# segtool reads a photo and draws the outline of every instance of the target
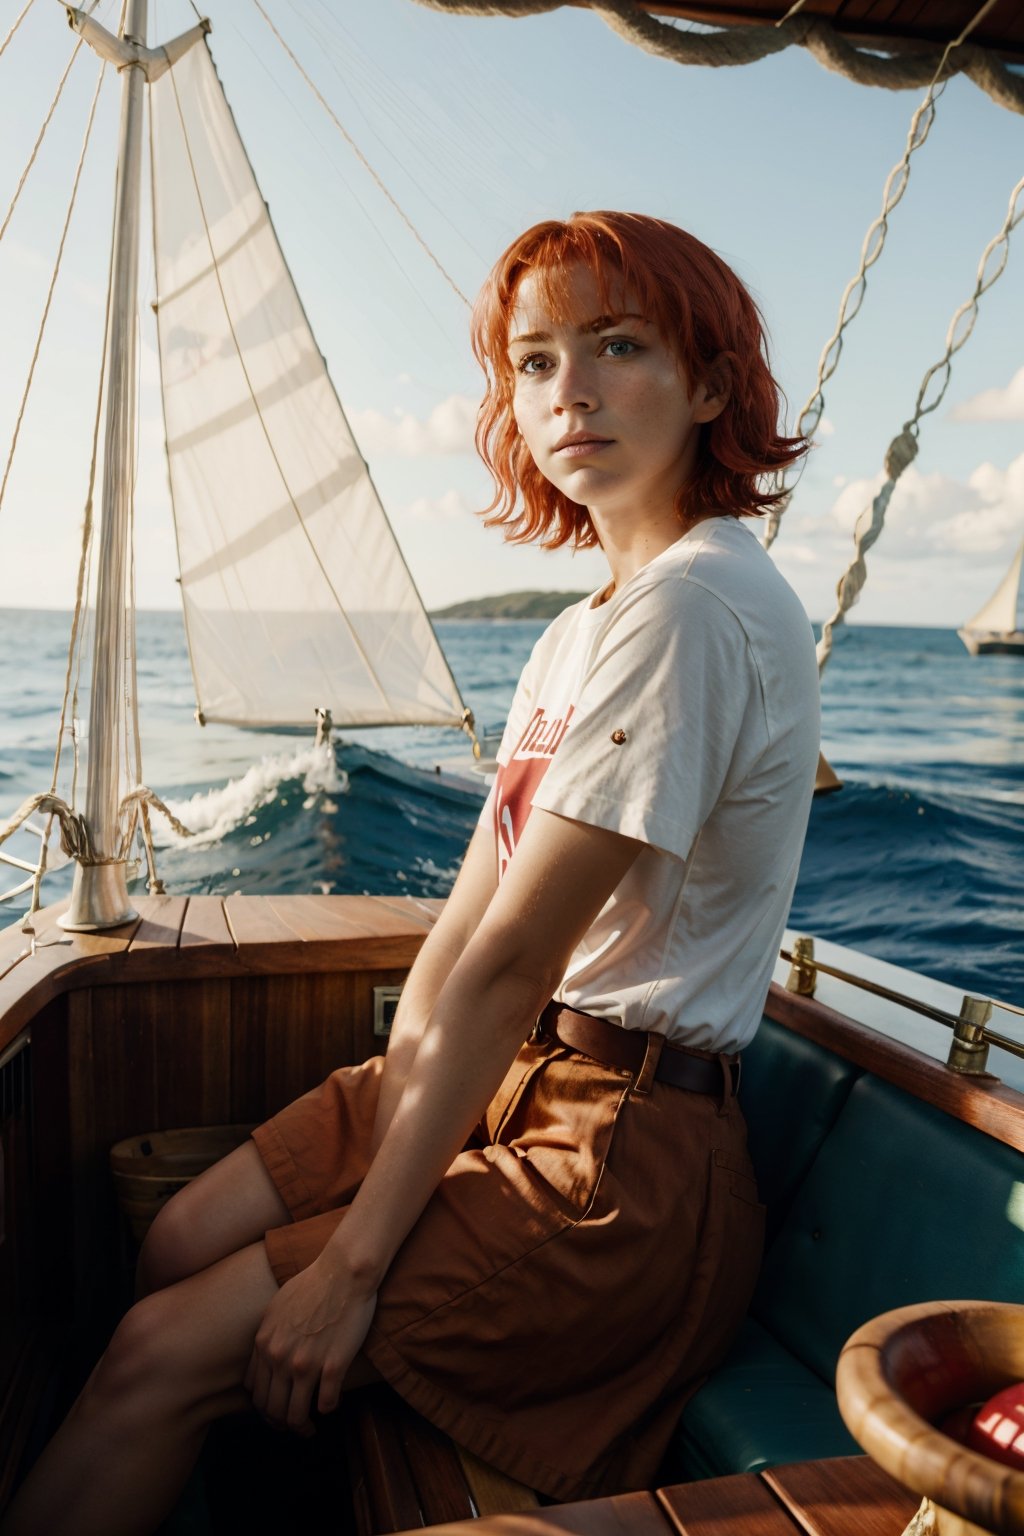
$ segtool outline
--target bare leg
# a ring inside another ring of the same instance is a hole
[[[261,1242],[237,1252],[197,1275],[147,1297],[128,1312],[69,1415],[20,1490],[3,1525],[3,1536],[140,1536],[153,1532],[175,1503],[199,1453],[208,1428],[214,1419],[247,1406],[248,1399],[241,1385],[258,1325],[277,1287]],[[358,1356],[345,1386],[358,1385],[363,1376]]]
[[[140,1298],[199,1272],[260,1239],[266,1230],[289,1223],[289,1212],[252,1141],[228,1154],[174,1196],[159,1212],[147,1236],[139,1258],[136,1287]]]

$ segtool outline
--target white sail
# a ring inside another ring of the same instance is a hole
[[[964,626],[965,631],[983,631],[997,633],[1012,633],[1024,627],[1024,616],[1020,612],[1022,567],[1024,569],[1024,540],[1004,578],[995,592],[977,613]]]
[[[186,625],[199,709],[206,720],[258,726],[311,726],[315,708],[330,709],[335,724],[460,724],[462,701],[339,403],[294,286],[208,50],[199,44],[151,86],[154,239],[158,296],[157,310],[167,445]]]

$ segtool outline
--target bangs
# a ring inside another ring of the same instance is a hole
[[[529,277],[535,285],[537,297],[556,324],[580,325],[595,317],[582,313],[574,299],[574,277],[581,266],[590,274],[598,296],[599,313],[617,316],[625,312],[627,296],[631,304],[638,304],[647,319],[647,303],[628,261],[627,254],[614,242],[601,238],[597,232],[579,226],[564,226],[554,229],[533,253],[522,258],[508,274],[509,323],[516,306],[518,291],[524,279]]]
[[[664,287],[654,281],[649,262],[634,260],[628,244],[614,227],[604,224],[601,215],[574,215],[572,222],[549,222],[529,231],[511,247],[492,275],[494,289],[487,285],[474,312],[474,342],[478,360],[500,377],[507,372],[499,360],[507,348],[519,287],[528,276],[536,286],[537,297],[556,324],[578,325],[595,317],[580,312],[574,293],[573,275],[582,265],[594,281],[601,313],[616,317],[635,307],[644,319],[654,324],[664,340],[679,351],[679,316],[670,312],[677,307],[666,303]],[[510,366],[506,383],[513,383]]]

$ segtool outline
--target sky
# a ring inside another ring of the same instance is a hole
[[[620,207],[655,214],[686,226],[728,260],[756,295],[771,334],[773,363],[794,419],[814,385],[817,363],[922,93],[856,87],[796,48],[743,69],[685,69],[632,48],[589,11],[572,7],[520,20],[445,16],[403,0],[264,0],[268,11],[352,138],[459,288],[472,296],[503,247],[528,224],[580,208]],[[475,516],[491,492],[471,447],[480,376],[468,346],[467,313],[284,54],[251,0],[209,0],[214,57],[319,344],[426,605],[527,588],[593,590],[606,580],[601,557],[511,547]],[[827,393],[823,427],[772,554],[816,621],[831,611],[836,582],[853,554],[852,525],[881,482],[885,449],[912,411],[923,373],[942,356],[950,317],[973,288],[980,254],[1003,222],[1011,189],[1024,170],[1024,119],[1001,108],[961,77],[942,92],[930,137],[918,154]],[[974,333],[956,358],[946,399],[923,423],[919,456],[898,487],[852,623],[959,625],[994,590],[1024,532],[1024,251],[1012,246],[1004,276],[982,299]],[[88,471],[108,256],[119,89],[108,71],[14,460],[0,503],[0,606],[65,608],[72,604]],[[0,245],[0,475],[14,433],[99,65],[83,48]],[[135,562],[140,607],[177,605],[175,545],[167,489],[152,316],[153,260],[144,238],[141,275],[140,410]],[[54,0],[37,0],[0,60],[0,223],[75,42]],[[150,0],[149,41],[164,41],[195,22],[188,0]],[[1,42],[25,0],[0,0]],[[96,15],[112,24],[113,0],[103,0]]]

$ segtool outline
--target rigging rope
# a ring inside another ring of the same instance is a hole
[[[633,0],[582,0],[620,36],[656,56],[684,64],[718,67],[751,63],[792,46],[803,46],[825,67],[861,84],[901,90],[928,84],[940,59],[939,51],[884,55],[854,46],[819,17],[796,14],[776,24],[736,27],[705,33],[685,32],[634,7]],[[948,74],[963,73],[1000,105],[1024,114],[1024,79],[1011,72],[993,51],[968,43],[947,64]],[[548,13],[560,8],[564,0],[416,0],[421,6],[452,15],[516,17]]]
[[[6,232],[49,125],[60,99],[72,67],[84,42],[80,38],[69,59],[25,167],[18,182],[13,198],[8,208],[0,229],[0,241]]]
[[[82,656],[82,617],[85,595],[89,586],[93,525],[93,504],[98,458],[98,448],[111,313],[113,251],[111,247],[108,269],[107,297],[86,499],[83,518],[82,541],[62,700],[51,781],[50,793],[56,796],[65,736],[69,695],[71,700],[71,730],[73,761],[70,804],[76,803],[80,756],[76,716]],[[46,873],[48,849],[54,818],[52,812],[46,821],[39,863],[33,883],[28,918],[39,908],[42,879]]]
[[[27,0],[26,4],[14,22],[0,45],[0,56],[2,56],[8,45],[35,2],[35,0]]]
[[[72,67],[84,40],[80,38],[75,47],[67,64],[34,145],[27,163],[18,182],[13,198],[0,228],[0,240],[3,239],[28,176],[31,170],[61,96]],[[26,7],[15,23],[0,49],[0,55],[30,7]],[[102,0],[92,0],[84,12],[88,15],[94,11]]]
[[[865,555],[879,537],[896,482],[917,455],[920,420],[939,406],[950,383],[953,356],[962,348],[974,330],[980,297],[1000,278],[1008,260],[1010,233],[1024,217],[1024,176],[1011,192],[1004,224],[982,252],[973,293],[955,312],[948,327],[944,355],[926,371],[919,388],[913,415],[890,444],[885,457],[885,481],[869,505],[860,513],[855,530],[855,555],[837,585],[837,607],[823,627],[817,649],[819,672],[823,670],[832,651],[833,631],[857,600],[866,578]],[[926,402],[929,389],[935,379],[941,380],[932,399]]]
[[[796,430],[798,436],[808,439],[816,432],[825,407],[824,386],[836,371],[843,350],[844,332],[861,310],[867,286],[867,271],[880,258],[888,231],[888,218],[902,198],[909,183],[911,157],[926,142],[935,118],[936,104],[947,83],[946,64],[952,48],[959,47],[997,1],[983,0],[982,5],[958,37],[947,44],[925,96],[913,114],[903,155],[890,172],[884,185],[881,212],[870,225],[863,240],[858,270],[846,287],[841,297],[836,328],[820,354],[815,386],[800,412]],[[763,548],[770,549],[778,534],[782,518],[788,507],[806,465],[806,455],[788,488],[782,475],[777,481],[784,498],[767,513]]]
[[[78,639],[86,565],[92,530],[92,497],[95,478],[103,381],[103,361],[101,357],[100,378],[83,536],[83,543],[65,682],[49,797],[55,801],[65,724],[71,671]],[[101,64],[73,184],[71,195],[41,323],[0,491],[1,507],[39,354],[88,145],[107,65]],[[31,885],[32,891],[28,916],[38,909],[41,883],[46,871],[49,840],[57,811],[50,807],[41,838],[40,856],[32,880],[4,894],[2,900],[10,899]],[[78,745],[75,737],[75,769],[72,788],[72,802],[77,779]],[[0,836],[0,844],[17,828],[12,826]],[[106,324],[109,324],[109,292]]]
[[[76,169],[71,193],[34,349],[3,476],[0,486],[0,509],[4,497],[45,331],[54,292],[60,269],[67,236],[76,200],[85,158],[93,126],[97,105],[105,74],[106,65],[102,63],[91,105],[80,154]]]
[[[470,301],[441,263],[332,109],[276,27],[259,0],[253,0],[256,8],[310,89],[378,188],[397,213],[435,267],[455,294],[469,308]]]

